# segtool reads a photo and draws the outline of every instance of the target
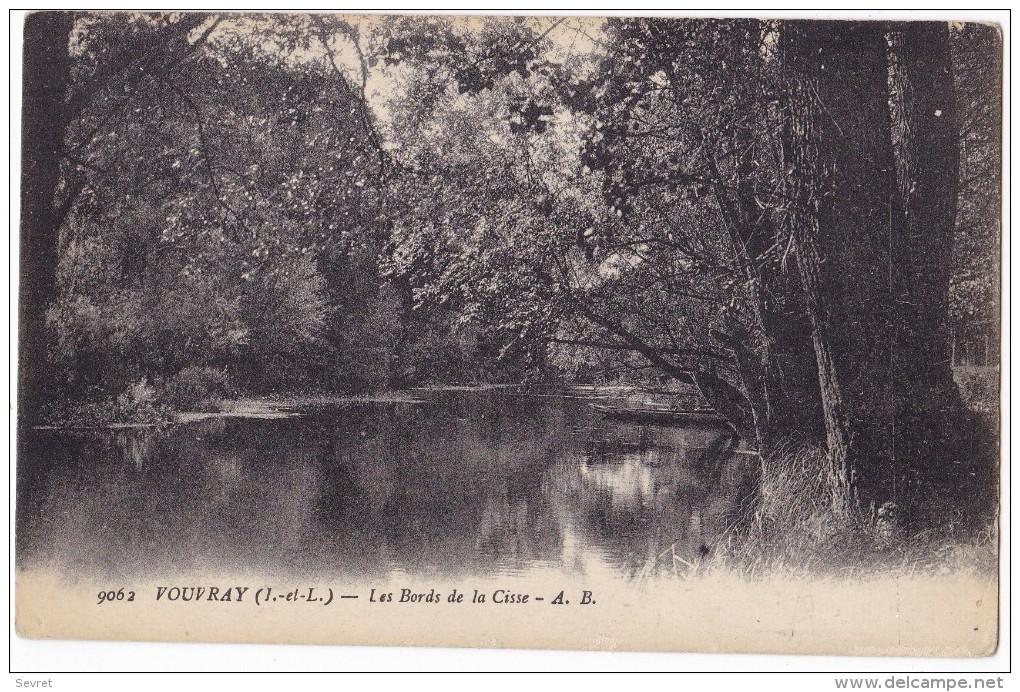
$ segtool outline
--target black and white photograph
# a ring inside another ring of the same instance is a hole
[[[893,19],[212,12],[33,11],[23,18],[18,265],[14,607],[19,638],[969,658],[993,655],[1000,643],[1003,110],[1003,28],[994,22]]]

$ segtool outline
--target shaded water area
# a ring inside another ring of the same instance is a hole
[[[572,574],[610,571],[626,579],[663,563],[694,560],[709,551],[739,516],[741,499],[749,492],[752,457],[740,452],[730,431],[715,426],[665,427],[614,421],[597,414],[584,397],[541,396],[498,390],[414,392],[395,401],[325,402],[295,407],[289,417],[214,417],[163,427],[81,431],[32,429],[20,440],[17,497],[17,558],[20,569],[55,568],[66,574],[100,578],[169,575],[192,570],[259,570],[275,574],[374,577],[400,572],[418,576],[514,575],[549,568]]]

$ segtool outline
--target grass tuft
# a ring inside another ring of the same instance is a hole
[[[885,506],[871,513],[860,510],[846,476],[821,449],[810,447],[786,447],[760,460],[759,492],[743,518],[716,547],[709,565],[701,565],[701,570],[735,573],[749,579],[776,576],[847,576],[884,573],[908,574],[965,571],[994,575],[998,564],[998,533],[994,520],[977,531],[965,530],[963,522],[952,522],[908,534],[897,524],[894,508]]]

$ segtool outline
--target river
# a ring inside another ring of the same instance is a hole
[[[512,576],[549,568],[572,576],[607,571],[626,579],[664,569],[683,569],[711,552],[739,516],[753,458],[739,452],[726,428],[641,425],[604,419],[584,396],[536,395],[513,389],[461,390],[408,391],[390,400],[322,401],[293,406],[273,415],[214,415],[168,426],[93,430],[31,430],[21,442],[17,479],[17,557],[19,569],[43,568],[102,580],[254,568],[273,574],[372,578],[402,573],[415,577]]]

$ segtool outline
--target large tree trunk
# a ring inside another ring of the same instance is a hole
[[[977,489],[995,487],[989,473],[989,450],[980,449],[982,436],[962,401],[953,378],[949,308],[949,294],[960,160],[958,118],[951,61],[949,27],[946,23],[925,22],[894,25],[890,37],[890,91],[899,201],[899,232],[893,249],[897,259],[894,288],[897,311],[893,356],[896,410],[896,452],[903,472],[902,483],[913,498],[911,515],[923,514],[925,508],[916,506],[934,501],[944,505],[946,495],[971,497]]]
[[[895,291],[899,314],[894,362],[897,376],[905,386],[904,396],[911,390],[927,390],[958,401],[950,367],[949,290],[959,162],[959,132],[950,60],[948,24],[923,22],[900,25],[891,33],[890,87],[901,226],[894,249],[897,260]]]
[[[802,291],[798,278],[785,272],[772,251],[782,235],[770,216],[761,212],[754,190],[754,163],[751,154],[738,154],[734,233],[734,242],[743,261],[755,323],[752,333],[742,340],[749,345],[747,349],[735,348],[735,353],[754,412],[760,452],[767,453],[786,443],[819,443],[824,437],[824,424],[811,336],[811,325],[804,311]],[[738,152],[753,151],[748,145],[751,135],[738,136],[734,149]]]
[[[36,12],[28,16],[25,23],[24,46],[20,255],[19,325],[19,415],[22,420],[32,420],[53,393],[53,379],[47,360],[46,311],[56,296],[56,276],[58,257],[59,234],[55,201],[61,177],[60,168],[67,122],[66,99],[71,77],[69,38],[75,16],[69,12]]]
[[[787,75],[788,117],[784,134],[791,205],[789,216],[812,332],[825,424],[827,446],[835,464],[847,477],[864,508],[896,497],[894,410],[891,376],[892,308],[895,176],[888,106],[886,43],[882,26],[860,22],[790,22],[783,24],[781,49]]]

